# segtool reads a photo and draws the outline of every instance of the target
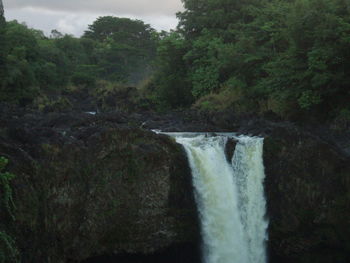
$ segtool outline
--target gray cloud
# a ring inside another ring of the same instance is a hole
[[[181,0],[4,0],[4,5],[8,8],[12,9],[27,8],[25,7],[42,8],[52,10],[57,10],[73,12],[92,12],[94,13],[99,12],[103,13],[106,12],[110,12],[118,14],[148,15],[152,14],[154,15],[158,14],[163,15],[173,15],[178,11],[182,9],[182,5]]]
[[[100,16],[111,15],[121,17],[128,17],[134,19],[138,19],[142,20],[158,30],[167,30],[175,28],[177,23],[175,13],[182,10],[182,5],[181,0],[4,0],[5,12],[5,16],[7,20],[11,20],[15,19],[20,22],[24,22],[30,27],[43,30],[48,36],[52,29],[56,29],[61,32],[80,36],[95,19]]]
[[[5,16],[7,20],[12,20],[16,19],[20,22],[25,22],[30,27],[42,30],[47,35],[49,35],[52,29],[56,29],[60,32],[80,36],[97,17],[108,15],[115,15],[119,17],[127,17],[133,19],[139,19],[150,25],[159,31],[163,29],[167,31],[176,27],[178,21],[175,16],[161,15],[148,15],[138,16],[130,14],[125,14],[119,15],[108,13],[76,13],[59,11],[61,12],[44,10],[33,8],[24,8],[22,9],[10,9],[5,12]]]

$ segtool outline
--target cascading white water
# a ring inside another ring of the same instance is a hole
[[[183,145],[187,153],[192,172],[196,198],[200,215],[203,244],[203,259],[205,263],[263,263],[267,262],[265,244],[267,237],[267,228],[268,224],[265,218],[266,202],[264,196],[263,182],[264,178],[264,169],[262,157],[263,142],[262,138],[242,136],[234,138],[238,140],[231,164],[227,160],[225,154],[225,147],[228,137],[235,137],[231,134],[217,134],[213,136],[208,136],[204,134],[187,134],[175,133],[170,135],[175,137],[177,142]]]
[[[243,136],[238,138],[238,143],[236,147],[232,161],[233,172],[238,186],[239,206],[239,210],[241,217],[241,222],[243,223],[245,231],[245,236],[248,243],[248,262],[253,263],[263,263],[267,261],[265,243],[268,237],[267,232],[268,223],[265,217],[266,211],[266,200],[265,200],[263,183],[265,178],[263,160],[263,138],[255,138]]]

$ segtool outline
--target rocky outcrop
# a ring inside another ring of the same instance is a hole
[[[77,262],[104,255],[131,254],[129,255],[157,254],[181,247],[190,247],[188,259],[195,263],[198,237],[197,217],[191,187],[191,178],[186,159],[181,147],[165,136],[158,135],[135,127],[120,115],[113,114],[96,117],[88,114],[60,114],[42,115],[29,114],[15,119],[4,119],[0,128],[0,155],[10,159],[9,170],[17,175],[12,184],[14,198],[16,206],[14,227],[11,232],[22,255],[22,262]]]
[[[265,137],[264,158],[266,173],[265,187],[268,207],[270,263],[318,262],[329,263],[350,262],[350,160],[346,150],[349,142],[345,132],[341,137],[316,129],[303,129],[289,123],[247,117],[238,118],[227,113],[207,115],[196,112],[175,112],[163,115],[144,112],[127,115],[117,112],[94,115],[79,113],[51,113],[43,115],[6,107],[0,107],[0,154],[10,159],[10,170],[18,176],[13,182],[16,221],[8,223],[10,232],[16,237],[16,243],[22,254],[23,262],[116,262],[200,262],[196,249],[198,238],[198,227],[187,162],[181,148],[168,138],[148,131],[157,128],[167,131],[236,131],[243,134],[260,135]],[[230,160],[236,142],[232,141],[227,145],[227,156]],[[185,250],[185,256],[179,257]]]
[[[265,147],[264,156],[267,176],[266,181],[266,191],[269,209],[268,213],[270,218],[270,246],[274,262],[349,262],[350,246],[350,159],[341,155],[333,146],[310,135],[304,134],[296,129],[287,128],[280,128],[273,131],[265,140]]]
[[[290,263],[299,262],[306,263],[317,262],[326,263],[349,262],[350,248],[350,159],[341,148],[330,140],[325,141],[317,130],[309,132],[289,123],[275,123],[262,120],[251,120],[241,127],[241,132],[251,134],[264,136],[264,160],[266,173],[265,188],[268,207],[269,229],[269,250],[271,263],[285,262]]]

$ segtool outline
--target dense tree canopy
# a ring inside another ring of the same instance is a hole
[[[14,21],[7,22],[0,16],[0,99],[25,105],[42,93],[57,92],[71,86],[89,88],[96,88],[96,81],[102,80],[127,84],[136,84],[148,78],[143,94],[161,109],[195,106],[209,110],[229,109],[239,113],[263,114],[272,112],[285,119],[302,119],[306,117],[321,120],[350,120],[350,3],[346,0],[183,0],[185,10],[177,14],[179,23],[176,31],[158,33],[143,21],[109,16],[99,18],[92,24],[81,38],[65,35],[53,29],[49,39],[41,32]]]
[[[101,77],[115,81],[124,81],[135,84],[149,73],[150,69],[150,65],[155,56],[156,51],[157,37],[156,31],[147,24],[139,20],[133,20],[126,18],[122,18],[108,16],[98,18],[89,28],[82,37],[96,41],[98,46],[96,50],[96,54],[97,64],[102,68]]]
[[[91,25],[82,38],[77,38],[70,35],[65,35],[53,29],[49,39],[40,31],[28,28],[25,24],[21,24],[16,21],[5,22],[4,16],[0,16],[0,75],[0,100],[20,104],[24,106],[33,102],[40,94],[61,93],[69,86],[88,88],[95,88],[96,80],[105,80],[130,84],[136,84],[146,78],[152,71],[152,62],[155,56],[158,37],[156,31],[141,21],[114,17],[100,17]]]
[[[183,55],[177,66],[173,67],[172,76],[183,75],[182,79],[190,81],[189,86],[194,97],[199,99],[199,103],[208,106],[211,102],[213,109],[225,99],[226,107],[238,111],[261,113],[272,111],[285,118],[294,118],[302,116],[313,116],[317,118],[336,118],[347,115],[350,120],[350,52],[350,3],[345,0],[292,0],[288,1],[274,0],[183,0],[185,11],[178,13],[179,20],[178,31],[183,38]],[[174,93],[175,84],[170,83],[159,88],[162,93],[167,89]],[[168,72],[165,77],[172,79]],[[163,51],[160,57],[166,57]]]
[[[153,90],[150,91],[155,93],[155,98],[156,102],[160,107],[161,109],[182,107],[191,105],[193,98],[191,92],[191,83],[187,76],[185,60],[184,62],[183,57],[185,55],[187,50],[186,46],[186,42],[182,36],[175,32],[164,35],[160,43],[157,51],[158,55],[156,63],[157,65],[157,71],[154,77]]]

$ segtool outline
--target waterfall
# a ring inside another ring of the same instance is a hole
[[[208,263],[267,263],[265,244],[267,239],[267,229],[268,223],[265,218],[266,208],[263,185],[265,175],[262,156],[263,144],[263,138],[241,136],[237,137],[232,134],[217,134],[213,135],[181,133],[169,133],[178,143],[182,144],[186,151],[192,172],[195,195],[200,217],[203,243],[203,262]],[[232,162],[228,162],[225,153],[225,147],[229,137],[232,137],[238,141],[233,155]]]

